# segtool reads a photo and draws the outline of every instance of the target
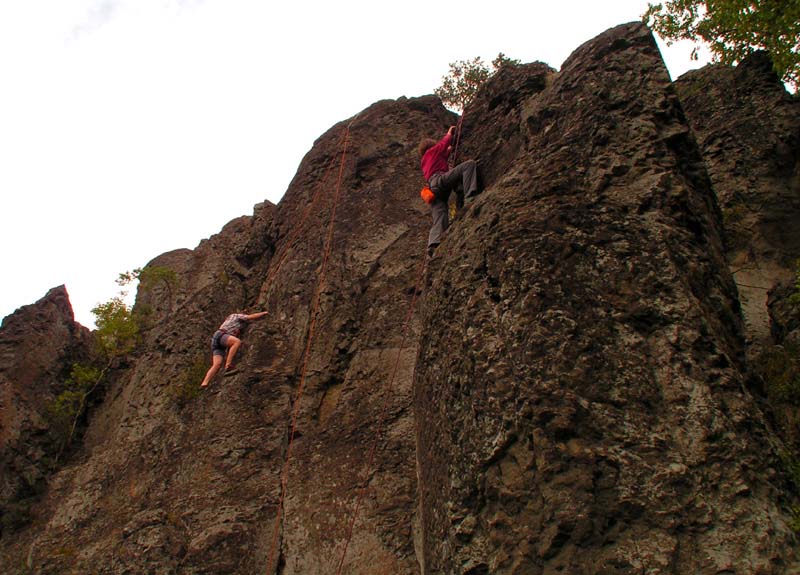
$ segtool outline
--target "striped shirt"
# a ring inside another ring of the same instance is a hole
[[[243,314],[230,314],[225,320],[220,327],[219,330],[224,332],[229,335],[238,336],[247,323],[247,315]]]

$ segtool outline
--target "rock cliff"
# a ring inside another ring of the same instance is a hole
[[[148,266],[174,272],[174,280],[140,286],[136,308],[150,318],[139,347],[92,410],[80,450],[52,471],[28,518],[0,537],[0,568],[7,573],[208,574],[753,573],[780,574],[799,570],[791,508],[799,502],[779,456],[782,446],[746,386],[748,367],[737,290],[724,256],[723,222],[707,166],[649,31],[637,23],[614,28],[576,50],[559,72],[539,63],[504,68],[487,83],[464,115],[462,157],[479,157],[486,191],[458,214],[436,256],[423,268],[429,213],[417,195],[421,182],[415,148],[421,136],[439,137],[457,119],[433,96],[379,102],[323,134],[309,151],[279,205],[261,204],[194,248],[157,256]],[[209,361],[208,339],[228,313],[262,309],[270,315],[248,328],[236,376],[218,377],[207,391],[196,389]],[[44,371],[64,379],[64,341],[79,350],[83,332],[68,329],[48,348]],[[0,371],[4,390],[35,389],[4,351]],[[1,343],[24,318],[22,309],[0,329]],[[19,335],[31,350],[37,335]]]
[[[796,359],[800,354],[797,306],[788,301],[795,290],[796,275],[800,266],[800,98],[788,94],[773,71],[768,55],[759,51],[736,67],[711,66],[682,76],[675,85],[705,161],[723,212],[728,264],[735,279],[745,322],[748,356],[753,379],[750,386],[768,397],[780,434],[796,453],[800,445],[800,368]]]
[[[441,134],[455,119],[434,96],[378,103],[323,135],[304,159],[280,206],[260,204],[251,217],[238,218],[194,250],[180,250],[159,256],[148,265],[176,272],[172,285],[157,282],[138,294],[136,306],[154,318],[129,368],[108,390],[103,405],[94,410],[83,453],[53,477],[38,510],[39,521],[2,542],[6,567],[24,566],[34,572],[324,573],[334,571],[349,543],[344,569],[347,573],[410,573],[419,571],[414,545],[416,477],[410,388],[419,332],[404,334],[402,328],[424,255],[427,218],[425,207],[414,195],[421,185],[415,148],[420,134]],[[201,396],[196,391],[209,360],[209,337],[228,313],[266,308],[271,315],[250,327],[240,359],[240,375],[215,381]],[[290,458],[286,464],[291,420],[297,414]],[[366,453],[374,447],[379,453],[368,467]],[[312,322],[316,325],[312,344],[307,339]]]
[[[766,344],[772,343],[768,306],[768,292],[784,283],[793,282],[797,260],[800,256],[800,148],[800,100],[788,94],[773,70],[771,62],[765,53],[757,52],[737,67],[716,65],[686,74],[674,84],[695,135],[723,212],[728,248],[729,265],[736,281],[746,322],[748,340],[754,356]]]
[[[61,286],[51,290],[35,304],[25,306],[4,320],[0,332],[0,514],[2,518],[0,533],[5,540],[19,525],[29,521],[30,508],[39,493],[45,488],[47,476],[51,473],[60,449],[57,440],[51,435],[47,408],[59,392],[62,384],[69,374],[72,364],[90,356],[92,339],[89,330],[76,323],[65,287]]]
[[[515,133],[515,156],[498,159],[506,166],[450,234],[441,258],[433,264],[434,283],[426,299],[415,385],[418,443],[425,568],[429,573],[788,573],[798,568],[781,463],[772,447],[775,442],[745,386],[744,351],[735,285],[727,269],[721,238],[721,217],[700,152],[651,36],[642,26],[630,25],[613,29],[579,48],[539,93],[508,102],[502,133]],[[506,102],[488,86],[475,106],[483,110]],[[495,164],[492,149],[470,141],[484,163]],[[465,111],[465,131],[482,121]]]

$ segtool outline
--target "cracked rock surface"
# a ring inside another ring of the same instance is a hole
[[[727,167],[703,160],[709,144],[685,112],[648,30],[638,23],[612,29],[577,49],[558,72],[541,62],[504,68],[489,80],[464,115],[461,159],[479,158],[485,191],[458,213],[435,257],[423,268],[430,215],[418,194],[422,183],[416,147],[421,137],[439,137],[458,119],[433,96],[381,101],[333,127],[313,144],[279,205],[262,202],[198,246],[160,254],[149,265],[172,270],[177,281],[140,288],[135,305],[151,317],[136,352],[113,373],[101,403],[91,406],[80,445],[60,465],[40,467],[43,451],[33,436],[48,432],[35,413],[46,408],[48,384],[62,382],[69,359],[80,356],[89,335],[73,325],[65,291],[14,315],[0,329],[4,503],[18,504],[20,479],[36,472],[41,490],[0,536],[0,572],[13,574],[191,575],[310,574],[388,574],[787,574],[799,572],[791,509],[799,503],[778,455],[783,447],[745,385],[748,371],[745,334],[749,334],[723,246],[728,229],[713,188]],[[209,337],[229,313],[270,311],[246,330],[237,373],[197,389],[210,360]],[[772,311],[781,331],[797,331],[783,291]],[[21,419],[5,406],[25,394],[40,404]]]

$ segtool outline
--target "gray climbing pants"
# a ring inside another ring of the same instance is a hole
[[[456,191],[457,197],[456,203],[458,208],[462,207],[464,202],[464,194],[468,198],[475,196],[478,192],[477,165],[474,160],[468,160],[445,172],[440,172],[431,176],[429,183],[432,190],[435,194],[436,198],[431,205],[432,223],[428,241],[428,247],[434,246],[441,243],[442,235],[449,225],[448,201],[451,191]]]

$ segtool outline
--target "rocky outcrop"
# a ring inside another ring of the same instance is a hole
[[[28,521],[31,506],[44,488],[47,475],[52,471],[58,448],[52,435],[47,412],[73,365],[90,355],[91,337],[89,330],[76,323],[65,287],[60,286],[50,290],[45,296],[34,304],[23,307],[4,319],[0,332],[0,513],[2,517],[0,536],[7,540],[15,529]]]
[[[773,441],[755,402],[744,389],[743,343],[735,286],[728,272],[720,238],[721,220],[705,167],[651,35],[642,25],[616,27],[578,49],[542,90],[511,103],[506,118],[516,126],[518,154],[469,209],[442,244],[432,266],[415,385],[421,500],[425,573],[788,573],[800,569],[786,491]],[[491,166],[492,148],[473,141],[470,148]],[[501,99],[492,86],[479,94],[479,107]],[[481,122],[468,108],[464,121]]]
[[[796,364],[800,350],[800,332],[795,332],[800,316],[799,306],[788,301],[795,290],[795,278],[800,257],[800,100],[788,93],[774,72],[768,55],[758,51],[736,67],[713,65],[685,74],[675,84],[705,161],[723,212],[728,262],[735,279],[745,320],[750,366],[755,375],[750,386],[767,398],[781,436],[796,453],[800,446],[800,367]]]
[[[487,84],[464,116],[461,156],[480,158],[486,191],[458,215],[428,269],[422,267],[430,214],[418,196],[421,180],[415,148],[421,136],[439,137],[457,119],[434,96],[379,102],[318,138],[279,204],[262,203],[195,248],[164,253],[148,264],[156,279],[140,286],[135,309],[145,320],[141,345],[109,382],[103,403],[92,411],[81,449],[51,476],[27,527],[0,539],[0,569],[3,573],[202,574],[642,573],[790,573],[798,569],[790,508],[798,501],[787,485],[775,440],[746,389],[743,330],[736,289],[723,255],[720,214],[705,166],[652,38],[646,28],[634,23],[613,29],[577,50],[558,73],[542,63],[505,67]],[[269,310],[245,335],[238,373],[197,389],[209,362],[208,338],[229,312]]]
[[[5,545],[1,554],[37,573],[91,572],[114,573],[333,573],[344,556],[343,573],[418,573],[414,542],[416,480],[411,385],[418,333],[402,330],[423,259],[429,215],[417,195],[421,183],[415,146],[422,135],[440,136],[455,119],[434,96],[378,103],[323,135],[304,159],[280,205],[258,204],[253,216],[238,218],[193,250],[179,250],[157,257],[148,267],[174,271],[174,281],[150,283],[137,297],[136,309],[152,319],[129,370],[109,388],[85,438],[85,456],[55,476],[38,511],[42,521]],[[197,387],[209,363],[208,339],[228,313],[266,309],[271,314],[248,329],[236,376],[218,379],[200,395]]]
[[[746,324],[751,356],[756,356],[764,345],[773,343],[767,306],[768,292],[782,284],[793,281],[800,252],[800,152],[800,100],[790,95],[774,72],[768,55],[758,51],[736,67],[713,65],[686,74],[674,83],[704,159],[724,216],[729,265],[736,281]]]

